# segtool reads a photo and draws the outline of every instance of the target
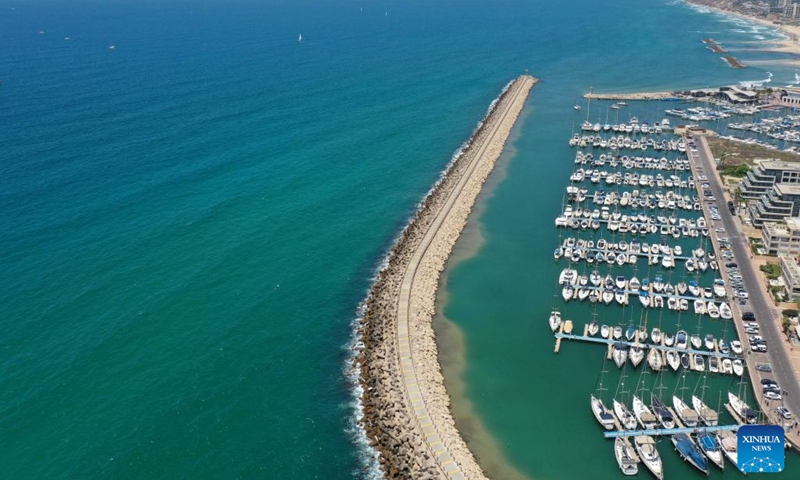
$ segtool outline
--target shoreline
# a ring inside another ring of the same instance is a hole
[[[721,8],[707,3],[695,0],[685,0],[687,4],[705,8],[721,14],[728,15],[775,29],[788,37],[787,39],[772,41],[766,41],[763,43],[777,45],[777,48],[769,48],[765,51],[800,54],[800,43],[794,39],[800,39],[800,26],[777,24],[769,20],[763,18],[755,17],[738,12]]]
[[[361,425],[371,446],[377,450],[379,464],[387,478],[486,478],[457,429],[450,411],[450,402],[444,385],[432,323],[440,275],[483,184],[501,153],[512,128],[536,79],[525,74],[511,82],[492,105],[487,115],[460,153],[450,164],[420,206],[387,255],[385,268],[379,272],[366,300],[358,331],[362,347],[355,360],[362,389],[363,416]]]

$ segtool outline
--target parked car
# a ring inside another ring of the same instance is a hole
[[[760,383],[765,386],[768,385],[778,385],[776,381],[772,379],[762,379],[761,378]]]
[[[777,412],[785,419],[792,419],[793,417],[792,413],[785,407],[778,407]]]
[[[755,316],[753,312],[748,312],[743,312],[742,317],[743,320],[755,320]]]
[[[763,364],[757,364],[755,367],[756,370],[761,372],[770,373],[772,372],[771,364],[765,363],[761,363]]]
[[[766,392],[768,393],[764,393],[764,398],[766,398],[772,400],[781,400],[782,398],[783,397],[779,394],[774,392]]]

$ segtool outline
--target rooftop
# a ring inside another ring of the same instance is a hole
[[[782,196],[795,195],[800,196],[800,184],[790,183],[778,183],[774,185],[775,192]]]
[[[793,170],[800,171],[800,162],[790,162],[773,159],[758,159],[754,161],[763,169],[766,170]]]

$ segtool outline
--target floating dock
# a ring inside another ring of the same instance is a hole
[[[652,436],[666,436],[684,433],[688,434],[697,433],[705,431],[722,431],[726,430],[731,431],[737,431],[740,425],[719,425],[717,426],[708,426],[688,428],[661,429],[639,430],[605,431],[604,434],[605,438],[630,437],[643,435]]]
[[[736,359],[740,359],[744,362],[744,358],[734,355],[721,353],[721,352],[706,350],[697,350],[689,348],[685,349],[674,347],[669,347],[661,344],[657,345],[637,342],[632,342],[622,339],[619,340],[578,335],[566,334],[559,331],[555,335],[558,346],[560,349],[561,339],[581,341],[600,344],[607,344],[609,347],[609,352],[611,346],[616,343],[622,343],[629,347],[636,346],[649,349],[656,349],[663,352],[670,351],[675,351],[679,353],[684,353],[692,355],[697,354],[704,356],[715,356],[722,359],[728,358],[732,360]]]

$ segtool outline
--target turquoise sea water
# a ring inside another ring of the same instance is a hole
[[[553,220],[570,164],[565,144],[574,116],[570,107],[576,95],[591,86],[600,91],[692,87],[763,78],[768,68],[784,83],[793,80],[793,69],[768,67],[735,72],[699,43],[710,28],[721,41],[748,42],[763,34],[674,4],[645,0],[632,7],[615,2],[475,1],[123,2],[0,2],[0,253],[3,259],[0,280],[0,468],[3,478],[346,478],[369,476],[364,451],[354,442],[352,393],[345,369],[356,309],[384,252],[422,197],[507,81],[527,69],[544,80],[534,91],[506,178],[482,218],[487,243],[477,256],[453,273],[449,316],[465,333],[468,389],[480,415],[516,467],[530,475],[555,478],[583,473],[575,462],[566,469],[542,458],[552,451],[533,447],[555,443],[535,433],[544,426],[530,401],[543,396],[542,381],[570,402],[584,395],[584,382],[564,383],[563,367],[590,368],[567,349],[552,370],[524,355],[552,346],[532,320],[550,307],[552,290],[535,291],[534,286],[552,284]],[[600,452],[604,467],[612,462],[600,443],[586,443]],[[566,428],[556,442],[568,442],[576,431]],[[496,374],[514,364],[512,376]],[[479,295],[464,297],[473,286]]]

